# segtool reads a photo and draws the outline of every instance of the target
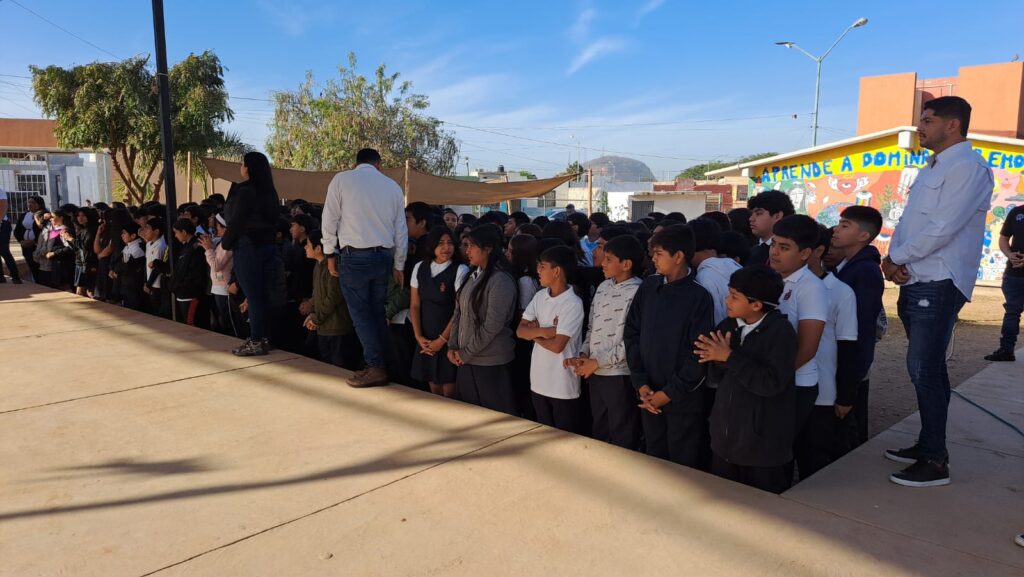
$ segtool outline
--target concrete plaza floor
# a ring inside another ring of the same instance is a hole
[[[908,489],[887,482],[897,465],[881,458],[882,449],[914,442],[916,414],[780,497],[592,440],[398,386],[356,391],[343,384],[344,370],[285,353],[240,360],[226,352],[235,340],[31,284],[0,288],[0,576],[339,575],[668,575],[777,576],[860,575],[1024,576],[1024,549],[1013,544],[1013,535],[1024,530],[1024,438],[954,396],[949,431],[953,485],[931,489]],[[958,390],[1024,429],[1024,362],[991,365]]]

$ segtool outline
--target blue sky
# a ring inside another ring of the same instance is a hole
[[[331,78],[350,50],[357,53],[364,74],[382,62],[431,98],[430,114],[446,121],[459,140],[472,168],[504,166],[550,176],[578,157],[587,160],[613,151],[645,161],[659,178],[668,179],[688,165],[768,150],[783,152],[810,145],[815,64],[800,53],[775,46],[774,41],[793,41],[814,54],[822,53],[848,24],[864,15],[870,24],[852,31],[823,64],[820,143],[854,135],[859,76],[915,71],[923,78],[957,75],[958,66],[1006,61],[1024,50],[1024,13],[1018,0],[991,0],[985,3],[888,1],[689,2],[670,0],[467,2],[332,2],[308,0],[166,1],[168,56],[172,63],[190,53],[211,49],[221,57],[237,117],[230,127],[252,145],[262,148],[271,114],[270,91],[296,88],[308,69],[319,79]],[[116,2],[117,10],[100,10],[101,4],[61,0],[0,0],[0,17],[6,25],[0,75],[0,116],[39,117],[28,87],[28,64],[69,66],[153,51],[150,2]],[[63,31],[24,10],[23,5],[68,31]]]

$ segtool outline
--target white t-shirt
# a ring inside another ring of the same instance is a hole
[[[819,344],[817,355],[819,393],[815,405],[828,406],[835,404],[836,396],[837,353],[838,347],[837,341],[856,341],[858,337],[856,298],[853,289],[830,273],[822,280],[827,290],[829,305],[829,312],[824,331]]]
[[[162,235],[156,242],[147,242],[145,251],[146,263],[145,273],[147,280],[153,271],[149,265],[153,262],[162,259],[167,247],[165,239]],[[161,279],[159,274],[153,284],[153,288],[161,288]]]
[[[697,268],[696,281],[708,291],[712,297],[714,310],[714,321],[715,327],[727,318],[725,300],[729,293],[728,285],[731,275],[742,267],[734,260],[730,258],[714,257],[703,260]]]
[[[805,266],[784,279],[784,289],[780,302],[779,311],[786,315],[794,329],[798,331],[798,323],[802,320],[816,320],[827,322],[829,310],[828,293],[823,282]],[[796,386],[810,387],[819,383],[816,356],[801,367],[797,368],[796,375]]]
[[[523,313],[523,320],[536,321],[542,327],[556,327],[557,334],[571,337],[561,354],[556,354],[535,343],[533,349],[530,375],[532,391],[548,397],[560,399],[577,399],[580,395],[580,381],[571,368],[563,368],[563,360],[577,356],[582,340],[582,329],[584,321],[584,311],[582,301],[571,288],[556,297],[552,297],[548,289],[543,289],[537,293]]]
[[[456,272],[455,284],[454,288],[456,292],[460,289],[467,277],[470,271],[469,267],[461,263]],[[449,260],[444,263],[438,263],[431,261],[430,266],[431,278],[435,277],[445,271],[453,262]],[[418,280],[418,275],[422,261],[415,264],[411,274],[410,287],[419,289]]]
[[[519,309],[525,310],[529,306],[540,287],[539,282],[535,279],[529,276],[523,276],[518,279],[518,287]]]

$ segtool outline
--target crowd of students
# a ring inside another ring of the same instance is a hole
[[[652,214],[633,223],[611,221],[604,213],[586,215],[569,208],[563,221],[492,211],[477,217],[415,202],[405,208],[409,247],[403,278],[390,281],[386,311],[388,321],[387,372],[390,380],[595,438],[779,493],[867,439],[868,378],[882,315],[880,256],[871,243],[881,228],[881,216],[873,207],[849,206],[832,230],[795,211],[786,194],[770,191],[751,198],[748,208],[707,213],[687,223],[682,213]],[[248,300],[235,275],[232,252],[221,243],[228,227],[223,196],[213,195],[199,203],[184,203],[169,228],[161,204],[47,208],[35,197],[15,230],[36,282],[241,338],[249,337]],[[356,371],[363,366],[363,353],[337,279],[330,271],[319,226],[320,207],[298,200],[283,206],[274,230],[276,255],[269,283],[269,345]],[[167,263],[172,243],[177,262]]]

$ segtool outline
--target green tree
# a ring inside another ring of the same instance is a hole
[[[46,116],[56,119],[55,134],[61,147],[103,150],[110,154],[113,166],[123,184],[127,201],[138,204],[159,194],[164,178],[159,127],[159,107],[154,73],[149,67],[149,56],[138,56],[119,62],[95,63],[68,68],[31,66],[34,99]],[[238,139],[222,130],[220,125],[233,119],[223,79],[223,68],[218,57],[211,51],[198,55],[192,54],[169,70],[172,126],[176,157],[182,164],[188,151],[200,156],[210,150],[239,145]]]
[[[692,166],[681,171],[675,178],[676,180],[685,179],[702,180],[706,178],[705,173],[727,167],[768,157],[779,154],[775,152],[764,152],[755,154],[744,156],[734,161],[711,161]]]
[[[399,73],[388,74],[383,64],[377,67],[373,78],[369,79],[356,71],[357,61],[355,54],[349,53],[348,66],[338,66],[339,78],[329,80],[323,84],[316,83],[311,72],[307,72],[305,80],[295,91],[275,92],[275,111],[271,133],[266,142],[267,151],[278,166],[310,170],[338,170],[348,168],[354,164],[356,151],[368,146],[379,151],[386,166],[401,166],[408,159],[415,168],[437,175],[452,175],[458,158],[459,147],[454,137],[443,129],[442,121],[422,114],[429,106],[428,96],[411,93],[412,83],[408,81],[399,82]]]
[[[529,171],[525,170],[521,170],[518,174],[528,180],[533,180],[537,179],[537,176],[533,173]]]
[[[574,174],[578,176],[575,179],[576,182],[580,182],[584,180],[585,168],[577,161],[573,161],[563,170],[555,176],[560,176]]]

